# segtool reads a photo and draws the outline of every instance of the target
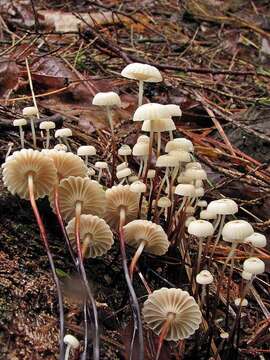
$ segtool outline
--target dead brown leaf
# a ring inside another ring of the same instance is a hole
[[[18,88],[19,82],[19,77],[20,71],[18,66],[14,61],[10,60],[7,59],[0,62],[0,97],[8,99],[11,93]]]

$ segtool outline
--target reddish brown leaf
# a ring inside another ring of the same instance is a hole
[[[1,62],[0,63],[0,97],[5,98],[9,98],[10,95],[12,91],[17,89],[19,82],[19,72],[20,74],[19,68],[15,62],[11,60],[5,60]]]

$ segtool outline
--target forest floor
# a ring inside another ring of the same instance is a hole
[[[105,113],[92,105],[93,95],[100,91],[116,91],[121,96],[122,107],[113,114],[118,144],[134,145],[139,129],[132,121],[132,115],[137,105],[137,83],[121,77],[119,72],[130,62],[145,62],[160,68],[164,81],[158,84],[146,84],[145,101],[179,104],[184,114],[176,123],[178,136],[185,136],[193,142],[197,158],[201,161],[207,171],[210,182],[205,194],[206,201],[225,196],[236,200],[241,209],[240,216],[250,221],[256,231],[270,234],[270,1],[237,0],[131,1],[108,0],[104,1],[0,1],[0,159],[3,164],[9,146],[13,151],[21,148],[18,133],[11,124],[14,119],[22,117],[22,108],[33,104],[29,80],[29,71],[41,119],[53,119],[59,129],[63,124],[73,130],[71,146],[74,150],[80,145],[91,144],[96,146],[98,158],[111,161],[108,141],[110,134],[106,124]],[[0,359],[13,360],[55,359],[58,348],[58,324],[56,295],[47,260],[29,203],[9,194],[0,181]],[[100,315],[102,350],[101,359],[124,359],[131,332],[128,300],[117,243],[112,252],[101,259],[90,260],[85,266],[94,291]],[[79,285],[71,259],[63,246],[63,241],[59,227],[47,201],[42,199],[38,204],[47,229],[52,250],[65,295],[65,310],[68,329],[79,338],[83,337],[82,310]],[[257,286],[257,296],[245,318],[246,329],[239,345],[241,359],[259,359],[259,355],[269,356],[269,332],[260,330],[267,320],[261,308],[263,303],[270,312],[269,279],[265,274],[265,281]],[[150,257],[143,257],[140,266],[151,286],[156,288],[171,284],[189,289],[188,279],[179,278],[179,253],[170,253],[159,261]],[[187,341],[184,359],[203,359],[205,333],[201,332],[197,337]],[[139,282],[135,281],[137,295],[142,302],[146,294]],[[168,359],[168,350],[165,346],[161,359]],[[266,263],[268,272],[270,254],[268,245]],[[137,169],[138,165],[133,158],[132,166]],[[235,281],[233,291],[240,291]],[[182,358],[174,352],[172,359]],[[42,147],[42,140],[39,136],[38,143]],[[29,146],[30,137],[25,140]]]

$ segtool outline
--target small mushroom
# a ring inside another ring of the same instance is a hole
[[[55,129],[55,123],[51,121],[44,121],[42,122],[41,122],[39,127],[41,130],[45,130],[46,132],[46,149],[49,149],[50,139],[50,130]]]
[[[67,152],[67,150],[68,150],[66,145],[62,144],[56,144],[53,149],[56,151],[60,151]]]
[[[62,143],[67,146],[68,149],[71,153],[71,149],[67,139],[72,136],[72,130],[68,128],[63,128],[55,131],[55,138],[59,139],[59,142]]]
[[[151,65],[140,63],[132,63],[130,64],[129,64],[122,70],[121,75],[126,78],[135,80],[139,81],[138,107],[139,106],[141,106],[143,101],[143,83],[146,82],[160,82],[162,81],[162,77],[158,69],[155,67]]]
[[[191,141],[185,138],[176,138],[172,140],[168,141],[165,147],[165,152],[169,153],[169,152],[174,150],[183,151],[192,152],[195,150]]]
[[[77,150],[77,155],[81,157],[85,157],[85,165],[88,166],[88,160],[89,156],[94,156],[96,155],[96,151],[95,147],[90,145],[89,146],[85,145],[87,146],[80,146]]]
[[[23,115],[25,118],[29,118],[30,120],[31,129],[33,141],[33,145],[36,149],[36,136],[35,129],[34,120],[37,116],[38,114],[38,110],[37,108],[33,106],[34,107],[25,107],[23,110]]]
[[[162,288],[153,292],[144,303],[142,311],[144,319],[147,325],[153,330],[155,334],[159,335],[159,343],[156,356],[157,360],[159,357],[164,339],[171,341],[176,341],[190,337],[199,327],[202,320],[202,315],[198,305],[193,297],[190,296],[187,292],[180,289],[172,288]]]
[[[77,338],[74,336],[70,334],[66,334],[64,338],[64,343],[67,345],[65,353],[65,360],[68,360],[69,358],[70,351],[71,349],[75,349],[79,348],[80,344]]]
[[[104,220],[96,216],[88,214],[81,214],[80,217],[80,234],[81,248],[83,258],[93,258],[104,255],[113,245],[113,235],[109,227]],[[75,230],[75,218],[71,219],[66,228],[69,237],[74,250],[76,250],[76,238],[74,228]]]
[[[165,197],[160,197],[157,202],[157,206],[161,209],[160,210],[158,214],[158,216],[159,218],[164,211],[164,213],[165,220],[167,220],[168,212],[168,208],[171,207],[172,203],[170,199],[169,198],[164,196]]]
[[[99,161],[95,163],[94,167],[99,170],[98,174],[98,178],[97,181],[100,182],[102,175],[103,171],[106,170],[109,176],[111,176],[107,162],[101,161]]]
[[[131,155],[132,151],[129,145],[122,145],[118,150],[118,154],[119,156],[123,156],[126,163],[128,164],[128,160],[127,157]]]
[[[202,302],[202,306],[205,302],[205,297],[207,297],[207,310],[209,307],[209,286],[214,280],[213,275],[207,270],[201,270],[196,276],[196,282],[202,286],[202,296],[201,294]]]
[[[123,184],[132,173],[131,169],[127,167],[123,169],[122,169],[118,171],[117,170],[116,176],[118,180],[122,180],[120,182],[120,184]]]
[[[165,254],[168,250],[169,244],[168,238],[162,227],[150,221],[144,220],[135,220],[131,222],[124,226],[124,235],[126,243],[131,246],[137,249],[135,254],[132,259],[130,267],[130,273],[132,278],[134,270],[136,267],[137,262],[142,252],[145,251],[154,255],[160,256]]]
[[[23,126],[27,125],[27,123],[26,119],[22,118],[20,119],[15,119],[13,122],[13,126],[15,127],[19,127],[19,131],[21,144],[21,148],[24,148],[24,135]]]
[[[132,150],[133,157],[134,156],[139,157],[140,161],[140,165],[138,173],[138,177],[140,177],[142,175],[144,175],[144,173],[146,170],[147,166],[147,162],[149,151],[149,143],[147,142],[137,142],[134,146]]]

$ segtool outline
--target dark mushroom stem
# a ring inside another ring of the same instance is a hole
[[[130,277],[132,281],[133,277],[134,270],[136,267],[136,265],[140,256],[142,253],[146,244],[146,241],[144,240],[142,240],[133,257],[130,266]]]
[[[166,337],[166,336],[168,333],[171,322],[174,320],[175,316],[175,314],[171,313],[169,313],[167,319],[164,323],[161,330],[161,334],[160,332],[158,347],[156,355],[155,360],[158,360],[160,356],[161,351],[164,340]]]
[[[123,228],[125,224],[126,218],[126,211],[124,207],[120,208],[119,232],[120,247],[122,259],[122,263],[126,281],[130,295],[131,305],[132,310],[133,314],[134,326],[134,332],[131,346],[130,357],[128,358],[132,359],[133,347],[134,340],[135,334],[138,330],[139,348],[139,354],[138,360],[144,360],[144,346],[143,331],[138,300],[132,284],[128,269],[126,253],[125,247],[124,232]]]
[[[64,344],[63,340],[64,336],[64,315],[63,298],[62,294],[59,280],[56,271],[52,255],[50,249],[47,236],[46,231],[37,206],[34,193],[34,184],[33,175],[29,173],[28,178],[28,185],[30,201],[33,210],[39,229],[41,238],[43,241],[51,269],[53,275],[53,279],[55,283],[57,292],[59,309],[60,325],[60,335],[59,339],[60,349],[59,359],[62,360],[64,359]]]
[[[83,256],[81,247],[80,234],[80,219],[82,206],[81,202],[77,202],[75,210],[75,231],[76,243],[78,255],[78,259],[79,267],[82,278],[86,292],[91,304],[94,317],[93,343],[93,360],[99,360],[99,332],[98,317],[96,305],[93,295],[88,282],[83,262]]]

